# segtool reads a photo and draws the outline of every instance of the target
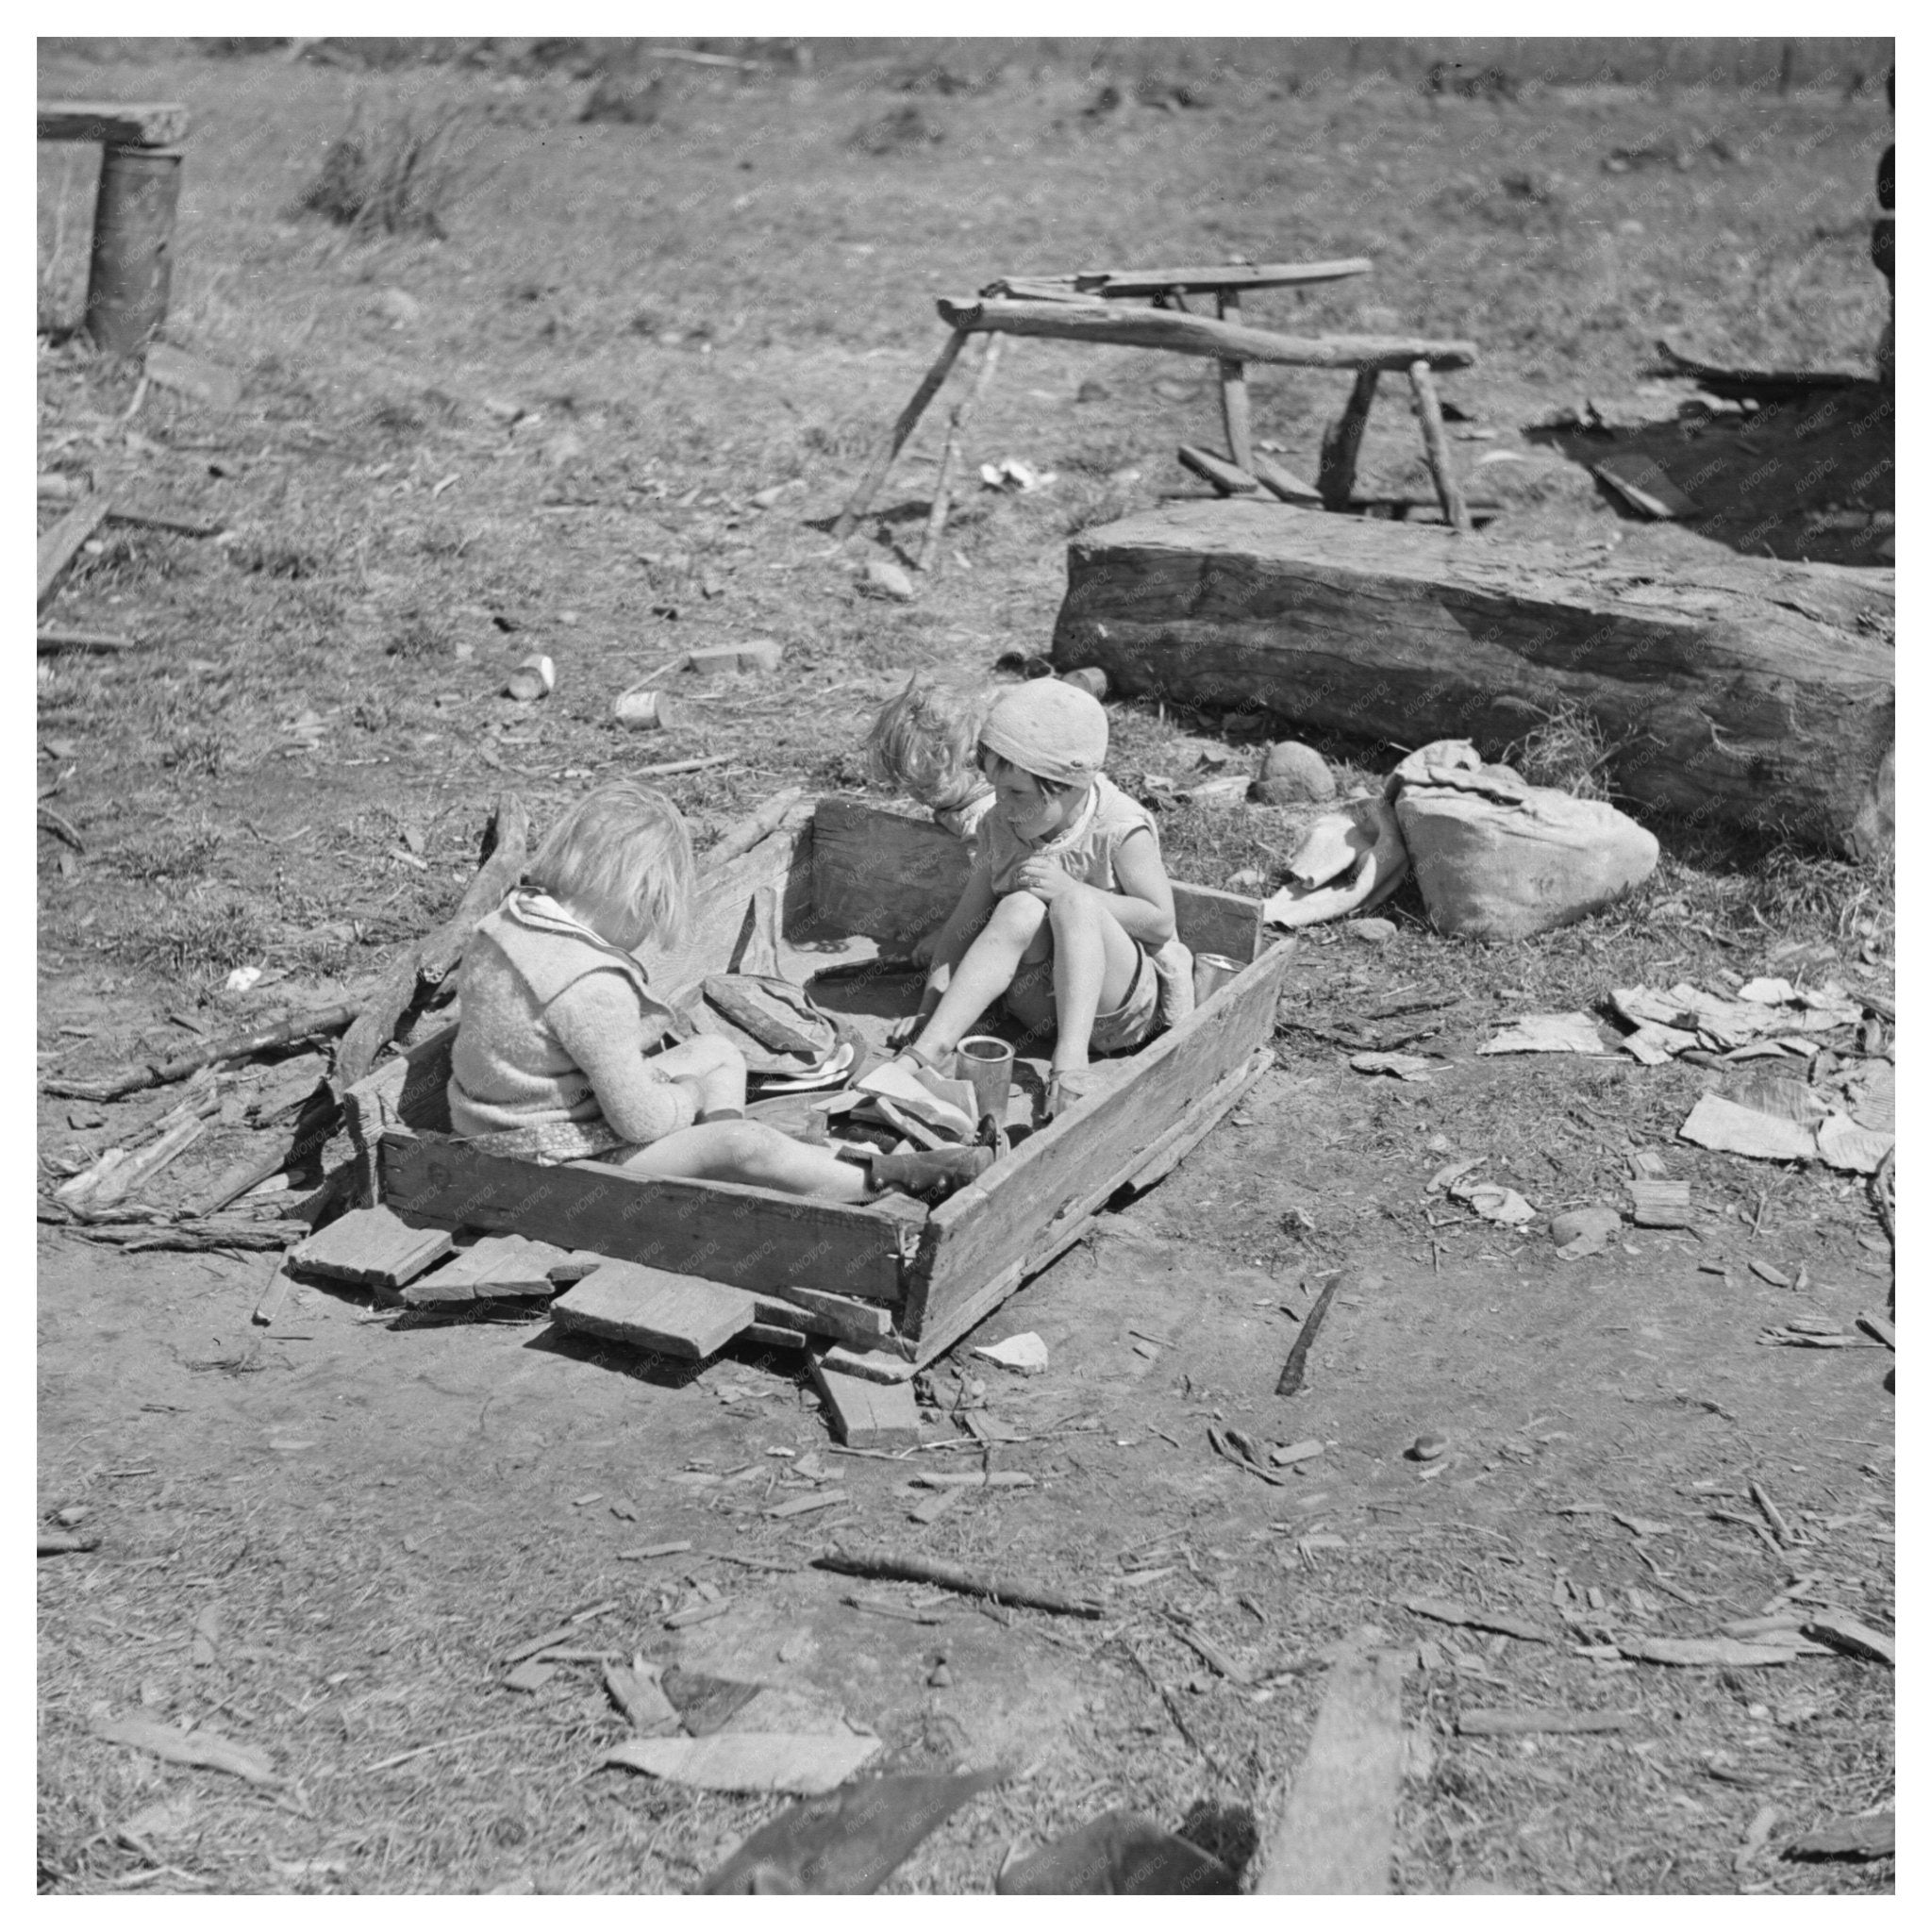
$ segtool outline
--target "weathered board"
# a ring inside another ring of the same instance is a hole
[[[897,1448],[920,1441],[920,1422],[910,1383],[888,1384],[841,1374],[814,1356],[810,1362],[810,1377],[823,1400],[830,1425],[839,1441],[853,1448]]]
[[[570,1259],[561,1249],[514,1234],[486,1236],[469,1247],[458,1250],[432,1271],[416,1278],[402,1290],[405,1306],[423,1307],[508,1298],[545,1298],[557,1291],[550,1269]]]
[[[881,1208],[847,1207],[731,1183],[638,1178],[614,1166],[591,1161],[550,1167],[480,1153],[461,1143],[391,1129],[379,1140],[378,1169],[382,1199],[402,1211],[447,1225],[522,1233],[557,1244],[753,1290],[776,1290],[802,1274],[834,1291],[889,1303],[899,1301],[901,1246],[919,1224]]]
[[[1435,737],[1469,738],[1493,755],[1566,702],[1583,707],[1616,748],[1607,767],[1622,793],[1667,814],[1743,824],[1857,857],[1877,854],[1891,842],[1894,574],[1714,554],[1690,571],[1648,571],[1550,545],[1470,544],[1442,530],[1298,515],[1233,498],[1169,506],[1078,535],[1070,547],[1069,588],[1057,623],[1053,658],[1061,670],[1098,665],[1123,691],[1268,708],[1295,723],[1417,744]]]
[[[586,1276],[551,1305],[552,1319],[564,1327],[688,1359],[706,1359],[755,1320],[754,1298],[744,1291],[704,1279],[622,1261],[608,1261]]]
[[[353,1284],[395,1290],[414,1279],[453,1248],[447,1227],[405,1221],[396,1210],[400,1203],[357,1208],[299,1243],[289,1255],[289,1262],[300,1270]]]
[[[186,138],[190,124],[189,110],[181,104],[63,101],[37,101],[37,140],[41,142],[78,142],[125,145],[163,147],[177,145]]]

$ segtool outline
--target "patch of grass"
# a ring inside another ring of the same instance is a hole
[[[409,614],[391,635],[384,646],[385,656],[408,659],[430,659],[447,657],[452,653],[456,628],[449,619],[436,615],[425,615],[419,612]],[[468,540],[466,536],[452,554],[459,556]],[[430,539],[425,537],[419,546],[428,552]]]
[[[346,130],[328,148],[319,171],[299,197],[298,208],[358,233],[425,234],[439,240],[447,236],[445,214],[464,177],[463,157],[458,151],[472,115],[462,104],[444,102],[407,103],[383,115],[358,104]]]
[[[106,855],[108,865],[121,876],[139,882],[204,880],[208,877],[225,841],[221,831],[204,824],[192,828],[164,828],[128,842]]]
[[[260,960],[274,937],[255,905],[233,896],[215,905],[192,904],[162,909],[153,922],[125,929],[108,940],[108,949],[121,960],[176,977],[207,974],[223,974],[240,965]]]
[[[162,750],[160,762],[179,778],[216,777],[231,763],[234,747],[226,732],[211,727],[192,727],[175,733]]]

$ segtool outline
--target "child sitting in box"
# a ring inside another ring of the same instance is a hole
[[[1050,1117],[1106,1082],[1091,1067],[1091,1057],[1132,1052],[1158,1032],[1163,1017],[1159,953],[1169,974],[1186,978],[1177,959],[1174,903],[1152,818],[1104,776],[1108,724],[1100,702],[1074,686],[1048,678],[1008,689],[991,704],[978,739],[982,768],[994,788],[995,804],[979,827],[975,867],[958,904],[934,941],[926,991],[918,1014],[896,1031],[904,1057],[948,1074],[955,1048],[996,999],[1031,1035],[1053,1035],[1047,1109]]]
[[[868,772],[874,783],[907,793],[927,808],[941,828],[970,842],[994,802],[994,792],[978,764],[979,731],[992,698],[991,690],[915,672],[903,691],[882,707],[867,737]]]
[[[746,1064],[735,1044],[706,1034],[671,1044],[679,1023],[652,991],[635,950],[646,941],[675,946],[684,935],[693,880],[692,854],[684,822],[665,795],[634,780],[617,780],[588,794],[553,829],[526,869],[522,885],[476,926],[461,965],[461,1010],[448,1090],[452,1129],[485,1151],[548,1163],[595,1158],[640,1175],[733,1181],[830,1200],[858,1203],[890,1187],[938,1201],[991,1164],[992,1150],[976,1146],[871,1158],[870,1171],[745,1117]]]

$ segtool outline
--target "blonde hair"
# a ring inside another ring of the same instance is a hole
[[[956,808],[986,789],[977,762],[978,737],[992,696],[991,691],[915,672],[903,691],[882,707],[866,739],[868,772],[873,783],[902,790],[934,811]]]
[[[601,786],[578,801],[552,829],[525,869],[525,880],[566,905],[611,943],[631,951],[648,938],[669,947],[682,942],[693,887],[693,859],[688,829],[676,808],[663,793],[634,779],[619,779]]]

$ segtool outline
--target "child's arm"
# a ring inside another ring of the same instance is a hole
[[[635,991],[619,973],[599,970],[576,981],[553,1002],[546,1014],[560,1043],[581,1070],[608,1125],[627,1141],[646,1145],[694,1123],[702,1103],[702,1090],[695,1079],[664,1079],[645,1054],[656,1041],[646,1028]]]
[[[1113,869],[1121,890],[1111,893],[1074,881],[1051,858],[1029,860],[1020,869],[1016,883],[1052,905],[1054,899],[1068,891],[1093,893],[1130,939],[1150,947],[1158,947],[1174,936],[1175,924],[1172,888],[1161,862],[1156,839],[1142,828],[1128,836],[1116,851]]]

